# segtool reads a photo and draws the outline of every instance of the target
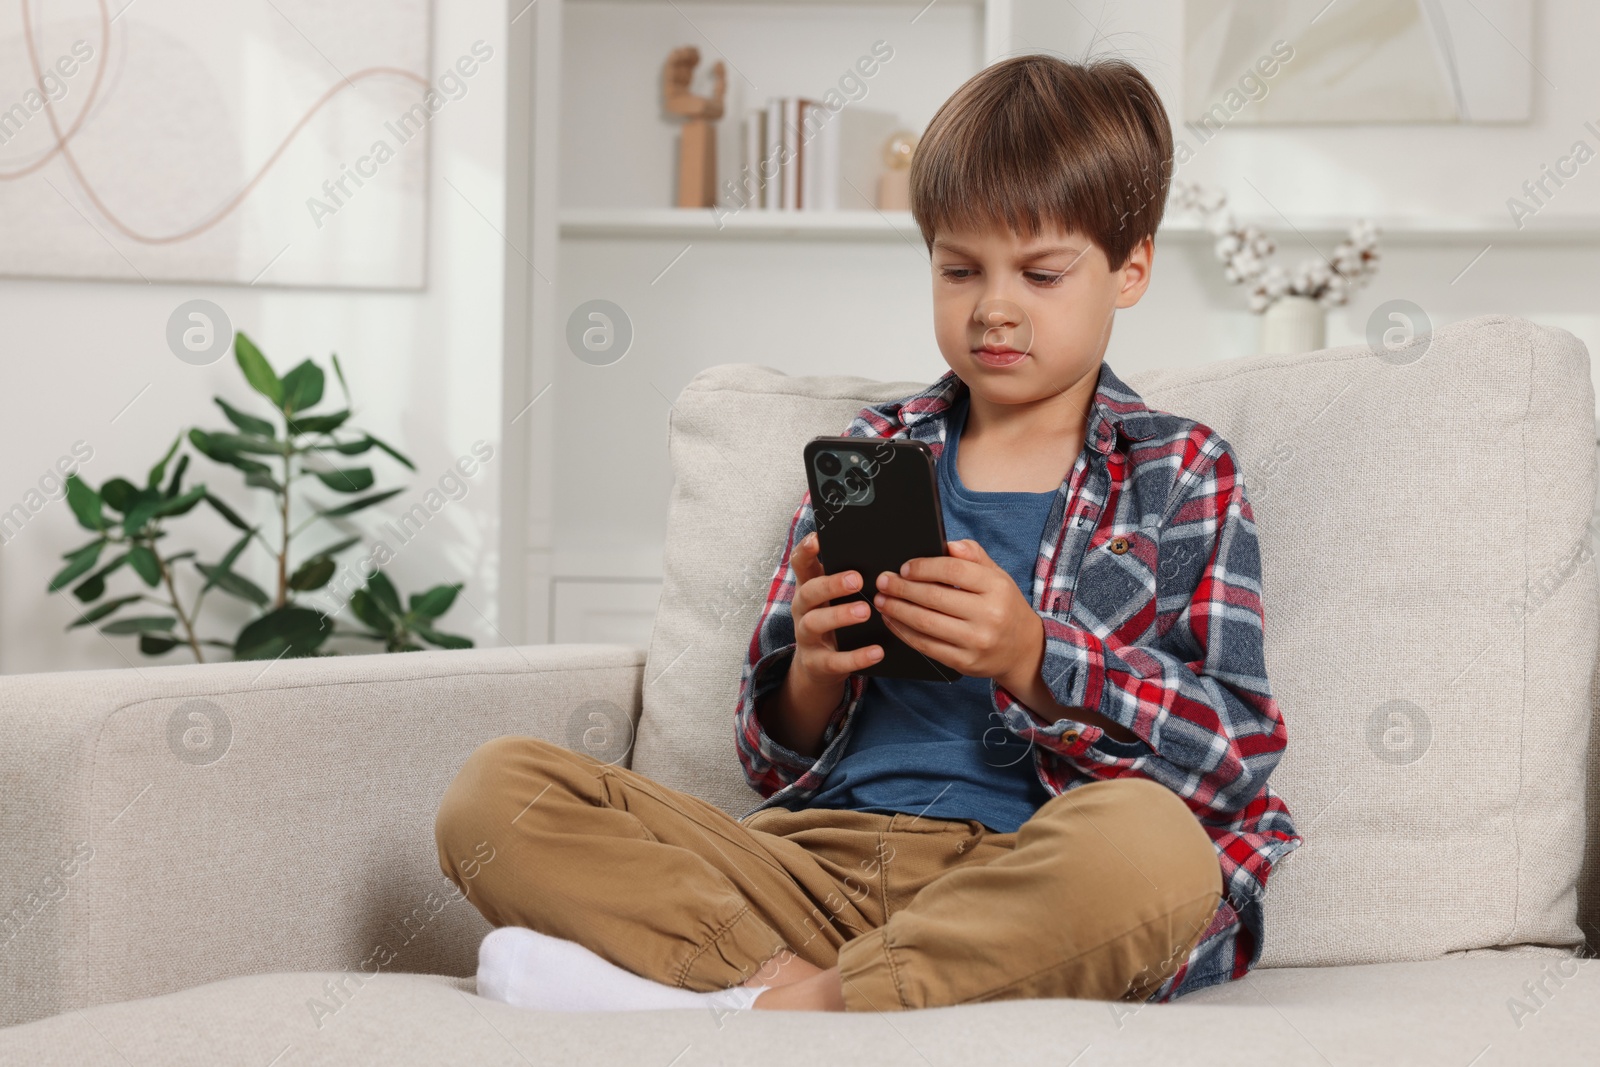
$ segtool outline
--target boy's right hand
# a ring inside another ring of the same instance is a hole
[[[838,651],[834,632],[841,627],[863,622],[870,616],[871,606],[865,597],[853,598],[832,607],[828,601],[860,592],[862,584],[861,574],[853,570],[826,575],[820,563],[817,536],[815,530],[800,541],[791,554],[790,563],[796,574],[797,586],[791,605],[797,647],[791,665],[791,671],[798,669],[803,672],[803,680],[830,686],[882,659],[882,645],[874,644],[847,651]]]

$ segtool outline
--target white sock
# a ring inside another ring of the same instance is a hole
[[[583,945],[526,928],[509,926],[495,929],[485,937],[480,947],[477,986],[478,995],[528,1009],[563,1011],[647,1010],[680,1008],[749,1009],[765,987],[734,986],[723,990],[703,993],[673,987],[642,977],[611,963]]]

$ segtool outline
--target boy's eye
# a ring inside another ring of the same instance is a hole
[[[1060,282],[1064,277],[1065,272],[1053,273],[1030,271],[1024,273],[1024,277],[1037,284],[1045,286],[1052,286]],[[947,267],[941,269],[941,275],[945,278],[952,281],[959,281],[964,280],[975,273],[972,269],[964,268]]]

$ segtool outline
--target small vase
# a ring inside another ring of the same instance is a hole
[[[1299,295],[1283,295],[1272,303],[1262,315],[1260,350],[1262,354],[1299,354],[1325,348],[1326,312],[1315,298]]]

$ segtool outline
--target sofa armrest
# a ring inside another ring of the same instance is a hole
[[[0,1020],[6,1026],[86,1006],[156,995],[227,977],[271,971],[378,969],[461,975],[474,972],[477,942],[490,927],[440,871],[433,831],[437,803],[459,767],[477,745],[504,734],[534,735],[625,765],[639,711],[645,650],[628,646],[575,644],[0,676]]]

